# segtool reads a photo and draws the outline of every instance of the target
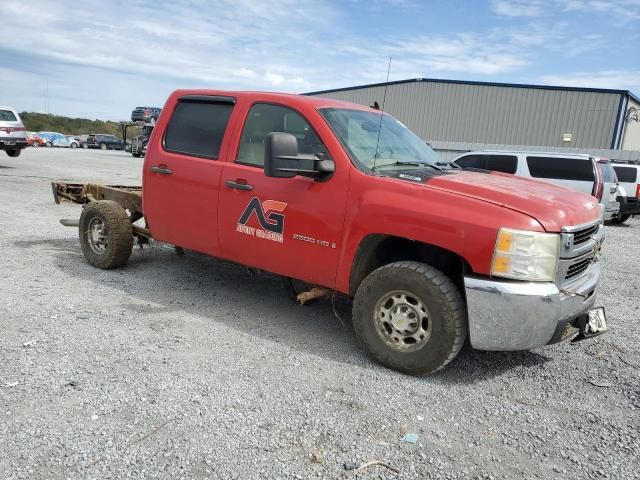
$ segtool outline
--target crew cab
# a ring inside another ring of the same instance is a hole
[[[78,225],[81,249],[90,264],[105,269],[125,266],[131,254],[134,236],[140,241],[155,240],[306,282],[323,290],[353,296],[353,324],[356,335],[367,352],[384,365],[413,375],[432,372],[448,364],[458,353],[468,334],[472,348],[487,350],[519,350],[536,348],[566,339],[584,339],[607,331],[604,308],[594,308],[601,271],[599,254],[604,234],[600,207],[594,197],[549,184],[494,172],[440,168],[438,155],[395,118],[368,107],[323,98],[271,93],[200,90],[177,90],[168,99],[150,139],[144,161],[142,186],[53,183],[55,202],[66,200],[84,205],[79,221],[63,220],[64,225]]]

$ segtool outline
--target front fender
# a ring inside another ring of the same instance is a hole
[[[542,226],[533,218],[513,210],[474,198],[430,187],[428,183],[418,184],[386,177],[369,176],[361,173],[352,176],[345,220],[341,254],[336,281],[336,289],[348,294],[350,276],[359,246],[367,236],[375,234],[388,235],[428,244],[450,251],[462,257],[476,274],[489,274],[498,229],[502,226],[538,231],[543,231]]]

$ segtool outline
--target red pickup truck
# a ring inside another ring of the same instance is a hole
[[[150,139],[144,163],[142,187],[53,183],[54,198],[84,204],[79,222],[65,221],[79,226],[80,243],[88,262],[100,268],[116,268],[128,262],[135,236],[140,241],[156,240],[292,278],[353,297],[353,326],[362,345],[381,364],[411,374],[429,373],[443,367],[457,355],[468,334],[472,348],[487,350],[513,350],[530,349],[569,338],[585,338],[607,331],[604,308],[593,308],[601,270],[598,258],[604,235],[601,208],[591,196],[548,184],[494,172],[444,168],[428,145],[394,118],[375,109],[323,98],[271,93],[200,90],[177,90],[169,97]]]

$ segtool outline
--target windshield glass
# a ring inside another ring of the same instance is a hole
[[[407,164],[405,168],[415,168],[421,164],[436,165],[440,160],[437,154],[422,140],[396,119],[388,115],[375,112],[349,109],[325,108],[319,111],[327,121],[354,163],[362,169],[382,169]]]

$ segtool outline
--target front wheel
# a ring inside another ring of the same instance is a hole
[[[52,142],[48,141],[45,143],[46,148],[47,147],[52,147]]]
[[[627,215],[618,214],[617,216],[611,219],[611,221],[612,223],[621,224],[627,221],[630,217],[630,215],[626,214]]]
[[[100,148],[101,150],[105,150],[107,149],[107,145],[103,143],[100,144]]]
[[[112,269],[125,265],[130,257],[133,245],[133,230],[131,222],[124,208],[116,202],[109,200],[102,200],[89,203],[83,207],[79,225],[79,234],[81,247],[85,257],[90,264],[101,269]]]
[[[74,149],[78,147],[77,143],[73,142],[75,143],[71,143],[70,146],[70,148]]]
[[[445,366],[458,354],[466,338],[467,324],[465,303],[459,290],[449,278],[437,269],[423,263],[411,261],[400,261],[383,266],[371,273],[361,284],[356,293],[353,306],[353,323],[357,338],[372,357],[385,366],[409,374],[417,375],[431,373]]]
[[[15,158],[21,155],[21,150],[19,149],[10,149],[6,150],[6,152],[9,157]]]

